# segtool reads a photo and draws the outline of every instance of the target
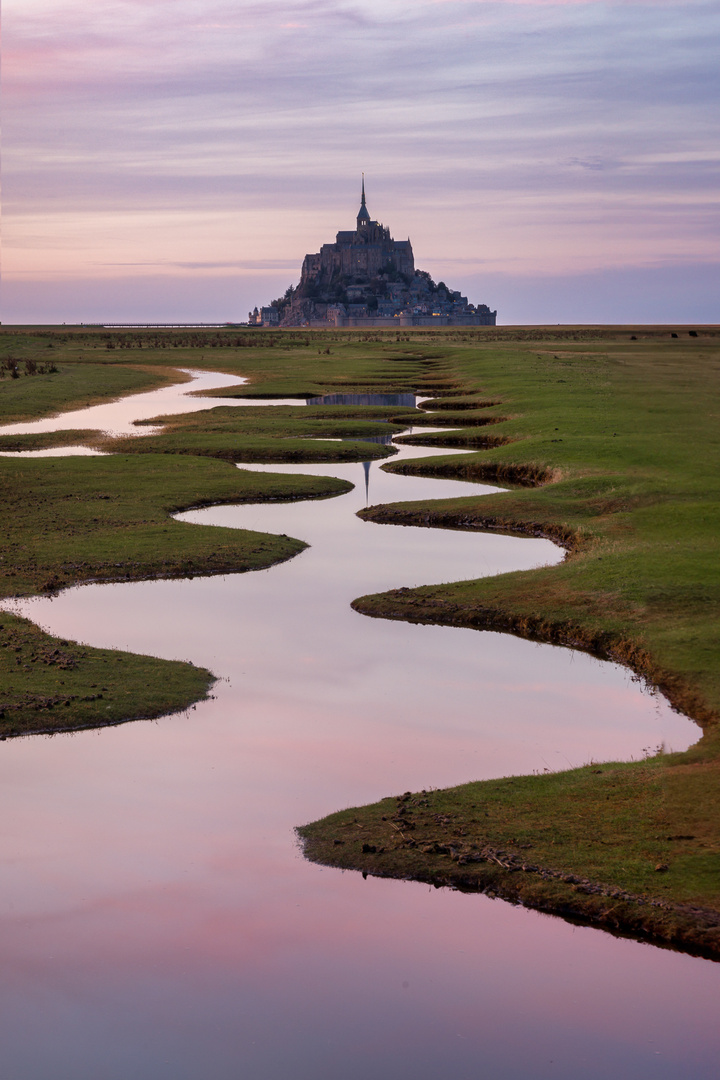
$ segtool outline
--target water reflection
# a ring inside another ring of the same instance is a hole
[[[105,452],[81,445],[75,445],[71,446],[63,446],[27,451],[0,451],[0,456],[16,458],[37,458],[52,457],[75,456],[105,456]]]
[[[387,406],[416,408],[416,395],[412,393],[386,394],[369,394],[365,393],[353,394],[346,394],[339,393],[307,399],[309,405],[373,406]]]
[[[0,435],[17,435],[78,429],[100,430],[114,437],[133,435],[138,436],[158,433],[162,428],[143,425],[138,427],[136,422],[149,420],[162,415],[173,415],[198,411],[214,407],[220,402],[215,398],[198,396],[202,391],[242,385],[248,381],[244,378],[221,373],[178,368],[187,377],[187,381],[170,385],[156,390],[138,393],[115,401],[68,412],[39,420],[0,426]],[[241,405],[242,400],[222,399],[222,405]]]
[[[720,1039],[715,1019],[719,966],[642,946],[479,897],[325,870],[303,861],[293,841],[293,826],[335,809],[403,790],[640,752],[663,738],[680,749],[698,730],[640,691],[622,668],[504,635],[366,619],[348,607],[353,596],[387,587],[475,576],[559,559],[562,554],[546,541],[373,525],[354,516],[364,501],[365,465],[263,467],[259,470],[344,475],[358,486],[340,498],[295,504],[212,508],[183,515],[183,519],[290,533],[312,543],[299,557],[263,573],[82,588],[22,604],[23,611],[64,636],[196,661],[220,675],[213,698],[184,715],[74,735],[0,743],[0,826],[3,888],[0,892],[0,1074],[16,1080],[123,1080],[134,1075],[161,1080],[288,1080],[338,1080],[498,1076],[505,1080],[715,1078]],[[374,502],[477,493],[477,485],[390,475],[375,465],[368,468]],[[428,448],[402,447],[406,457],[436,453]]]
[[[383,406],[415,408],[421,401],[430,400],[425,397],[421,398],[412,393],[388,394],[370,394],[366,393],[348,394],[339,393],[307,398],[275,398],[261,395],[236,399],[238,404],[250,406],[261,406],[270,407],[280,405],[341,406]]]

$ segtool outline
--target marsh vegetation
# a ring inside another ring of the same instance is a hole
[[[427,396],[455,432],[412,437],[469,452],[383,466],[405,473],[501,482],[512,489],[502,494],[370,507],[362,515],[376,522],[545,536],[562,544],[569,555],[560,566],[444,585],[397,590],[356,599],[356,610],[378,617],[505,631],[581,649],[622,662],[703,727],[700,742],[684,754],[648,753],[646,760],[515,779],[487,781],[349,811],[303,829],[308,855],[332,865],[477,888],[705,950],[717,951],[720,904],[720,817],[717,812],[720,687],[717,396],[720,339],[714,329],[638,328],[493,328],[432,334],[241,334],[2,332],[0,347],[15,357],[35,357],[51,346],[56,372],[0,384],[0,408],[6,423],[161,384],[185,365],[249,376],[249,387],[223,396],[308,397],[341,391],[416,391]],[[115,453],[98,459],[0,460],[4,505],[11,516],[1,579],[5,597],[57,590],[78,582],[235,572],[268,566],[303,549],[303,540],[183,524],[169,514],[190,505],[326,496],[345,489],[339,480],[238,471],[230,463],[365,460],[386,455],[384,447],[351,441],[403,429],[409,413],[391,408],[270,407],[263,410],[222,406],[168,421],[159,435],[95,443]],[[10,664],[3,677],[6,731],[32,730],[33,717],[20,703],[52,698],[37,730],[59,711],[68,726],[150,715],[189,703],[212,676],[159,660],[150,680],[143,659],[125,655],[126,672],[139,663],[130,708],[97,669],[112,658],[46,639],[4,615],[5,630],[23,642],[3,651]],[[55,680],[60,666],[43,658],[71,650],[73,687],[56,708],[57,688],[37,681],[45,667]],[[151,701],[150,686],[160,680],[173,701]],[[6,448],[36,445],[38,437],[7,437]]]

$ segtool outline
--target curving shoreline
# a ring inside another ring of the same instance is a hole
[[[508,780],[484,781],[458,789],[436,792],[407,793],[367,806],[340,812],[297,830],[305,857],[324,866],[361,872],[364,877],[395,878],[470,893],[480,893],[534,910],[720,961],[720,909],[657,894],[657,890],[633,891],[606,878],[590,877],[573,865],[578,857],[564,850],[565,867],[554,866],[547,848],[540,863],[535,849],[541,845],[545,825],[535,830],[516,815],[489,841],[483,820],[461,803],[470,793],[477,802],[507,814],[506,796],[516,797],[512,786],[528,784],[527,799],[536,798],[542,782],[536,777],[518,777]],[[663,877],[669,869],[663,858],[669,858],[670,838],[656,838],[652,855],[654,877]],[[566,775],[586,783],[601,769],[589,767]],[[605,764],[602,773],[610,777],[628,767]],[[524,829],[520,845],[513,834]]]
[[[554,777],[519,777],[400,797],[333,815],[298,830],[308,857],[325,865],[497,895],[517,903],[708,956],[720,956],[720,897],[715,866],[720,853],[718,750],[719,691],[716,672],[706,661],[702,675],[689,661],[688,636],[703,644],[714,638],[713,623],[718,606],[716,574],[708,573],[714,544],[711,534],[693,536],[699,519],[686,515],[672,549],[665,541],[664,526],[642,539],[648,554],[635,558],[632,513],[643,524],[650,508],[660,522],[678,517],[685,501],[697,498],[692,459],[657,442],[657,471],[632,472],[633,435],[645,440],[644,421],[635,419],[633,433],[616,443],[617,430],[597,445],[601,454],[609,450],[613,473],[607,482],[597,461],[575,459],[583,429],[576,430],[568,451],[553,463],[549,443],[569,442],[561,411],[572,413],[572,393],[589,392],[610,403],[602,383],[611,370],[585,369],[569,370],[572,353],[562,357],[570,383],[552,434],[542,423],[533,439],[535,401],[518,408],[524,373],[518,364],[510,375],[495,362],[485,387],[518,412],[499,436],[483,439],[470,430],[433,438],[435,444],[485,446],[483,457],[389,464],[383,468],[409,474],[505,479],[520,489],[473,505],[471,500],[374,506],[360,516],[379,523],[455,529],[489,529],[551,537],[569,552],[562,567],[496,579],[389,591],[355,599],[356,611],[378,618],[510,632],[529,639],[565,645],[622,663],[703,728],[701,741],[684,754],[665,754],[662,746],[650,761],[571,771]],[[471,799],[491,803],[505,821],[488,835]],[[651,621],[650,599],[683,594],[688,598],[683,613],[676,603]],[[407,832],[405,810],[430,803],[437,813],[427,822],[421,809]],[[703,519],[713,521],[717,504],[714,487],[703,497]],[[468,408],[481,385],[465,363]],[[608,573],[623,580],[623,592],[602,596]],[[547,363],[541,354],[531,372],[534,389]],[[540,410],[555,411],[551,386],[547,386]],[[708,392],[706,373],[691,369],[702,394]],[[615,426],[633,400],[617,400]],[[630,555],[636,578],[627,577],[621,561]],[[677,418],[693,427],[699,414],[691,412]],[[626,803],[619,818],[606,801]],[[582,817],[573,817],[573,800],[585,806]],[[524,789],[525,805],[516,806],[518,788]],[[489,368],[481,361],[474,365],[475,374]],[[658,372],[659,401],[666,391]],[[660,411],[652,398],[646,412]],[[451,406],[460,412],[460,397]]]
[[[638,765],[613,766],[614,785],[624,791],[636,817],[660,812],[648,793],[653,784],[659,788],[673,826],[663,833],[643,819],[643,834],[614,830],[618,838],[614,853],[638,842],[643,847],[630,874],[647,886],[647,873],[659,874],[663,884],[653,903],[636,905],[681,915],[686,910],[712,910],[696,900],[708,886],[703,884],[697,893],[678,899],[683,890],[688,860],[697,868],[717,844],[716,833],[703,822],[701,842],[697,842],[698,825],[687,823],[693,805],[708,806],[707,785],[715,782],[713,768],[717,710],[702,678],[690,679],[680,670],[662,661],[662,650],[636,634],[627,618],[642,607],[635,601],[628,603],[617,589],[608,603],[601,587],[608,572],[598,564],[606,557],[611,576],[621,566],[623,530],[627,539],[629,515],[644,512],[646,507],[671,505],[659,482],[651,477],[650,486],[632,488],[617,477],[628,444],[612,443],[603,436],[593,451],[596,460],[579,468],[572,461],[579,444],[577,435],[568,455],[555,445],[567,441],[566,427],[543,430],[540,446],[527,427],[533,423],[533,411],[516,396],[523,383],[518,371],[507,376],[496,397],[511,405],[514,415],[496,419],[506,430],[491,440],[481,440],[485,449],[458,459],[391,463],[388,470],[411,475],[462,476],[470,480],[503,479],[521,485],[523,490],[483,497],[482,505],[471,510],[450,499],[445,506],[370,509],[362,514],[367,519],[397,523],[479,528],[547,536],[562,541],[572,556],[561,566],[446,586],[401,590],[356,599],[353,607],[366,613],[419,622],[508,629],[529,638],[543,639],[586,648],[634,667],[668,692],[674,701],[704,725],[707,732],[699,744],[686,754],[665,757],[643,767],[649,779],[638,785]],[[617,919],[618,903],[646,895],[609,866],[609,879],[583,870],[581,835],[564,836],[566,867],[543,855],[532,863],[542,871],[544,888],[572,887],[576,894],[582,881],[592,884],[582,904],[602,907]],[[469,420],[481,387],[475,374],[468,374],[469,354],[460,350],[447,361],[425,359],[423,376],[427,383],[452,367],[456,377],[451,408],[458,410],[464,388],[470,403]],[[369,872],[416,877],[421,871],[406,861],[419,859],[415,844],[402,851],[398,865],[380,867],[375,852],[359,852],[368,858],[351,863]],[[607,826],[596,800],[598,783],[592,770],[575,775],[573,797],[589,800],[592,817],[583,819]],[[457,856],[471,862],[484,851],[513,853],[512,834],[500,835],[499,839],[479,834],[475,845]],[[439,861],[431,870],[434,878],[468,887],[465,863],[461,880],[444,851],[424,852]],[[593,368],[588,380],[586,351],[578,357],[577,389],[605,393],[597,379],[599,368]],[[566,811],[567,793],[557,791],[547,815],[551,823]],[[612,451],[611,464],[617,473],[607,481],[598,463],[598,454]],[[477,434],[453,436],[456,451],[477,443]],[[557,392],[552,384],[547,387],[544,408],[557,409]],[[535,402],[537,398],[537,370],[542,373],[550,362],[543,354],[533,372]],[[534,800],[546,778],[527,778],[532,786],[528,798]],[[181,468],[197,468],[201,459],[187,451]],[[180,573],[203,573],[202,564],[180,563]],[[488,353],[473,359],[476,369],[488,368]],[[703,864],[704,880],[712,891],[712,866]],[[521,817],[513,820],[513,833],[530,826]],[[497,366],[487,381],[503,383]],[[559,909],[570,904],[566,896],[552,901]],[[534,889],[526,884],[522,888],[529,904]],[[415,385],[422,385],[417,372],[406,371]],[[671,844],[672,859],[665,863],[667,843]],[[500,803],[505,806],[510,793],[504,790]],[[652,628],[647,619],[642,629],[646,635]],[[563,390],[567,409],[574,404]],[[629,588],[643,583],[641,573]],[[596,910],[592,917],[601,920],[606,916]],[[572,911],[578,913],[578,899],[574,897]],[[157,567],[150,576],[159,576],[164,572]],[[573,883],[555,875],[578,878]],[[471,816],[458,827],[467,829]],[[517,872],[498,868],[516,878]],[[628,927],[632,921],[628,914],[623,917]],[[534,898],[531,903],[538,905],[546,901]],[[537,846],[536,836],[526,842]],[[569,414],[561,424],[573,422]],[[691,771],[697,763],[704,771]],[[578,864],[567,868],[567,859]],[[547,824],[536,825],[542,833]],[[566,354],[560,364],[569,364]],[[229,427],[222,438],[232,435]],[[490,860],[493,874],[497,864]]]

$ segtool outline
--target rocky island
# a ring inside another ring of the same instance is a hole
[[[360,207],[354,230],[338,231],[334,243],[323,244],[319,252],[305,255],[299,284],[288,288],[283,297],[249,313],[249,323],[253,326],[385,328],[400,326],[466,326],[495,325],[497,313],[484,304],[473,305],[458,291],[453,291],[443,282],[435,283],[428,272],[415,269],[411,240],[393,240],[387,227],[369,217],[363,177]]]

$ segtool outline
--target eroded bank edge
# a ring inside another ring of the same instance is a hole
[[[307,858],[326,865],[361,871],[364,876],[398,877],[468,891],[480,891],[572,920],[577,920],[632,937],[643,938],[708,957],[720,957],[720,914],[712,908],[639,894],[575,874],[529,863],[515,853],[485,845],[470,851],[448,844],[433,844],[433,865],[420,866],[414,853],[411,871],[377,867],[374,855],[385,850],[364,840],[359,856],[339,857],[335,845],[345,842],[335,837],[329,850],[329,832],[337,814],[297,830]],[[352,608],[369,616],[508,632],[530,639],[577,648],[627,667],[652,687],[661,691],[674,709],[704,725],[717,725],[718,715],[687,680],[657,664],[648,649],[623,634],[592,631],[575,620],[554,620],[491,606],[454,604],[423,594],[423,588],[393,590],[356,599]],[[592,541],[583,531],[560,523],[540,523],[480,514],[436,511],[429,507],[407,509],[398,504],[367,508],[358,515],[378,523],[461,529],[487,529],[551,539],[573,554]],[[542,486],[562,477],[558,472],[530,463],[466,462],[398,462],[382,466],[390,471],[418,475],[440,475],[505,482],[528,487]],[[437,856],[449,858],[456,866],[439,866]],[[422,444],[422,435],[404,440]],[[354,812],[362,815],[369,807]]]

